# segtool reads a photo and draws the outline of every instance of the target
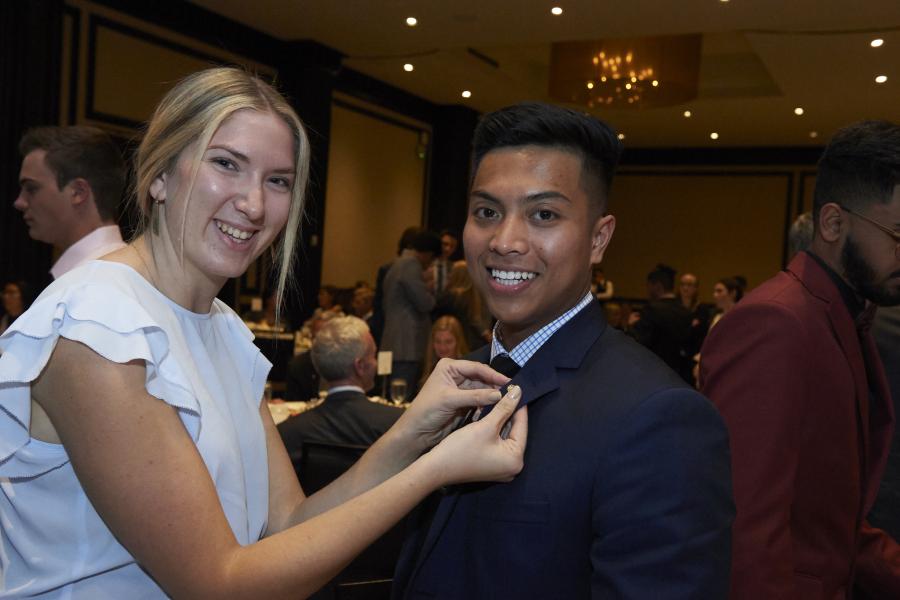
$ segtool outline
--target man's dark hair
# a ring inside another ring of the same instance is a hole
[[[413,248],[413,242],[416,237],[422,230],[422,228],[418,226],[410,226],[403,231],[398,242],[397,254],[400,255],[403,250]]]
[[[62,188],[77,177],[87,181],[91,187],[99,215],[103,221],[116,221],[117,208],[122,199],[125,185],[125,166],[121,153],[106,133],[94,127],[76,126],[61,127],[55,126],[43,126],[28,130],[19,142],[19,150],[22,158],[36,150],[45,150],[45,163],[56,175],[58,189]]]
[[[430,252],[435,256],[439,256],[441,253],[441,243],[440,238],[436,233],[426,230],[418,233],[412,241],[412,248],[418,252]]]
[[[674,291],[674,287],[676,271],[674,268],[664,264],[657,264],[655,268],[647,275],[647,281],[652,284],[657,283],[661,284],[665,292],[670,292]]]
[[[484,156],[494,150],[532,145],[571,151],[582,158],[582,186],[592,200],[596,202],[601,212],[605,212],[607,200],[614,172],[622,151],[622,145],[612,128],[600,120],[570,109],[543,103],[522,103],[498,110],[483,117],[475,130],[473,143],[472,174],[473,179]]]
[[[825,203],[836,203],[844,205],[853,210],[862,211],[872,204],[890,202],[895,188],[900,182],[900,126],[888,121],[862,121],[839,130],[830,141],[818,162],[814,194],[813,215],[814,224],[817,229],[820,209]]]
[[[718,280],[718,283],[722,284],[729,293],[734,291],[735,295],[734,301],[737,302],[741,300],[745,292],[746,286],[747,284],[746,279],[741,276],[736,276],[732,277],[726,277]]]

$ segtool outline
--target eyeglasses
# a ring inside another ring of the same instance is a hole
[[[896,244],[895,247],[895,255],[900,255],[900,232],[897,231],[877,221],[848,208],[844,205],[838,204],[841,209],[866,221],[874,225],[892,237]]]

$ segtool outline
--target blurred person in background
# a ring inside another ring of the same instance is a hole
[[[4,287],[2,293],[2,298],[3,314],[0,318],[0,335],[24,312],[28,309],[34,299],[35,295],[33,286],[26,281],[20,280],[7,283]]]
[[[792,258],[799,252],[807,250],[812,242],[814,234],[814,227],[812,214],[811,210],[801,214],[795,219],[790,228],[788,237],[789,245],[789,254],[788,261]]]
[[[373,314],[370,320],[371,332],[375,340],[377,345],[381,346],[381,340],[385,324],[385,316],[383,304],[384,292],[384,279],[388,271],[396,258],[380,266],[377,271],[376,275],[373,302]],[[401,256],[404,250],[411,249],[413,241],[422,230],[420,226],[410,226],[403,231],[398,241],[397,248],[397,257]]]
[[[692,355],[688,355],[690,343],[692,316],[690,312],[674,294],[675,269],[665,264],[658,264],[647,276],[647,291],[649,300],[639,313],[632,313],[629,334],[658,356],[687,382],[692,383],[693,377],[691,373],[693,365]]]
[[[717,324],[722,317],[729,312],[744,295],[744,288],[739,278],[735,277],[728,277],[718,280],[715,284],[713,290],[713,296],[716,311],[709,325],[710,329]]]
[[[443,358],[458,359],[467,355],[470,349],[468,345],[460,322],[453,315],[445,315],[436,319],[432,326],[428,345],[426,351],[424,363],[424,373],[421,381],[423,385],[439,360]]]
[[[376,370],[376,347],[367,325],[358,317],[346,316],[332,318],[320,328],[309,352],[312,362],[327,393],[323,403],[279,424],[278,430],[289,454],[299,451],[305,441],[363,446],[369,446],[392,426],[402,413],[403,409],[371,402],[366,394],[374,385]]]
[[[431,316],[435,318],[445,315],[453,315],[462,325],[468,348],[476,349],[490,341],[492,320],[481,294],[474,286],[467,266],[465,261],[457,261],[451,269],[447,287],[444,293],[437,298],[435,308]]]
[[[603,269],[599,265],[595,265],[592,271],[592,278],[591,291],[595,297],[602,302],[609,300],[614,296],[614,286],[612,281],[606,279]]]
[[[405,249],[392,264],[384,279],[384,298],[385,326],[380,347],[384,351],[392,351],[392,372],[389,380],[405,379],[410,393],[414,393],[417,388],[431,324],[431,313],[436,301],[424,278],[424,273],[441,250],[439,237],[431,231],[420,231],[413,240],[411,249]]]

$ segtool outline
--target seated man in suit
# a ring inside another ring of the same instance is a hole
[[[591,266],[600,262],[613,234],[616,218],[606,213],[608,191],[621,148],[615,134],[606,124],[575,111],[543,104],[520,104],[485,116],[475,133],[468,217],[462,240],[472,278],[497,320],[492,343],[473,356],[513,375],[529,408],[529,442],[523,471],[510,483],[455,487],[423,507],[396,569],[394,598],[469,599],[473,598],[564,599],[615,598],[716,599],[727,594],[733,509],[726,430],[715,408],[647,349],[605,323],[600,305],[590,294]]]
[[[279,424],[278,429],[289,453],[299,450],[304,441],[369,446],[399,419],[403,409],[374,403],[367,399],[365,392],[372,387],[376,371],[376,347],[367,325],[358,317],[337,317],[326,322],[318,332],[309,352],[314,366],[328,389],[328,394],[322,404]]]

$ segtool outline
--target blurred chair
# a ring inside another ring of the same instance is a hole
[[[405,535],[405,521],[402,520],[367,548],[339,574],[311,598],[311,600],[389,600],[393,574]],[[351,467],[360,458],[367,448],[363,446],[311,442],[304,442],[300,451],[291,454],[292,463],[305,493],[309,496],[324,487]]]

